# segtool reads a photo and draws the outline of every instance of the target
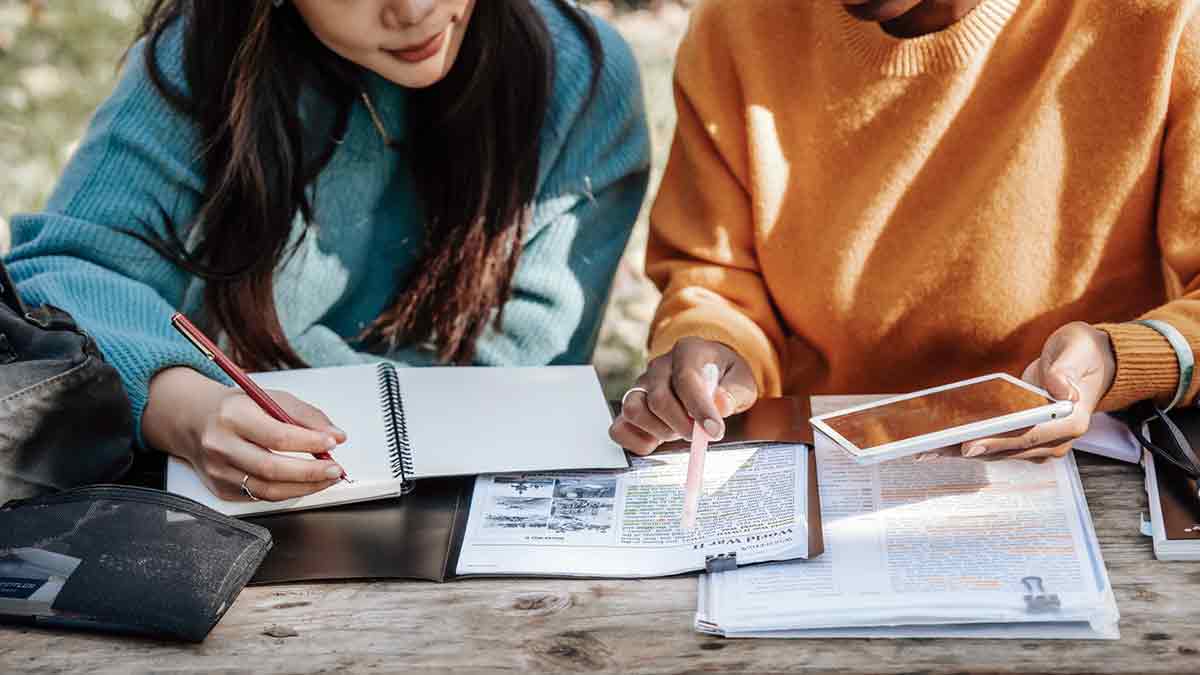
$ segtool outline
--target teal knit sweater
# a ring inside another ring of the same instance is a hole
[[[13,218],[13,248],[6,261],[22,296],[31,304],[50,303],[71,313],[121,374],[140,426],[151,377],[166,367],[189,366],[223,383],[229,381],[170,327],[169,318],[176,307],[195,317],[202,301],[202,283],[119,229],[150,228],[164,232],[164,213],[179,225],[193,222],[205,184],[196,127],[163,99],[148,78],[140,45],[131,53],[116,91],[97,111],[88,131],[42,213]],[[605,64],[594,98],[587,100],[594,64],[582,35],[550,2],[537,0],[553,37],[557,66],[551,101],[541,141],[539,186],[512,297],[504,309],[502,327],[479,338],[476,360],[479,365],[583,364],[590,360],[614,273],[646,192],[650,150],[637,67],[629,48],[612,28],[595,19],[605,49]],[[360,352],[353,338],[382,311],[393,296],[397,278],[406,278],[420,248],[423,228],[413,182],[403,155],[385,147],[364,106],[354,108],[345,140],[317,180],[313,230],[300,249],[277,271],[275,305],[291,345],[310,366],[344,365],[388,358],[404,365],[430,365],[435,359],[428,350],[409,348],[382,356]],[[367,88],[389,132],[400,139],[405,127],[405,91],[371,74]],[[177,87],[182,87],[182,31],[177,27],[160,43],[159,63]],[[309,224],[297,222],[297,234]]]

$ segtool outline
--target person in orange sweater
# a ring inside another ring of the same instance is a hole
[[[995,371],[1008,371],[1076,403],[1074,414],[1015,436],[968,443],[965,456],[1040,458],[1065,454],[1096,410],[1114,410],[1148,398],[1165,405],[1194,401],[1200,380],[1191,378],[1192,351],[1200,346],[1200,3],[1195,0],[710,0],[697,7],[677,60],[676,93],[679,122],[663,183],[652,212],[646,271],[664,293],[651,330],[651,364],[630,392],[610,434],[622,445],[642,455],[690,432],[693,418],[719,439],[725,416],[749,407],[759,396],[819,393],[900,393]],[[711,361],[723,374],[715,399],[705,396],[700,371]]]

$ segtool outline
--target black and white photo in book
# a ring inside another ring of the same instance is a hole
[[[552,532],[584,532],[606,535],[612,530],[617,482],[615,477],[599,476],[592,479],[562,478],[557,480],[548,528]]]
[[[551,500],[547,498],[537,497],[517,497],[499,496],[494,498],[492,508],[487,516],[485,527],[490,528],[521,529],[532,528],[543,529],[547,527]]]
[[[538,531],[542,534],[553,533],[590,533],[607,535],[612,528],[617,479],[613,476],[540,478],[520,476],[496,476],[489,494],[490,504],[485,517],[484,528],[520,529],[527,532]]]

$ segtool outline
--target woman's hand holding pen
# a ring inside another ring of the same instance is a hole
[[[610,435],[614,441],[635,454],[648,455],[663,443],[690,436],[694,421],[699,422],[714,441],[724,437],[724,417],[747,410],[757,399],[758,391],[752,370],[741,356],[724,344],[698,338],[685,338],[680,340],[670,352],[653,360],[625,397],[621,413],[610,429]],[[719,385],[712,396],[707,393],[702,370],[709,363],[717,365],[720,375]]]
[[[330,451],[347,438],[321,411],[283,392],[271,392],[271,397],[304,427],[286,424],[275,420],[241,390],[224,386],[189,368],[170,368],[156,375],[151,382],[149,401],[143,417],[143,433],[148,443],[176,455],[189,462],[211,491],[222,499],[234,501],[249,499],[242,491],[243,484],[257,499],[279,501],[315,493],[338,482],[343,470],[336,462],[288,457],[271,451],[313,454]]]

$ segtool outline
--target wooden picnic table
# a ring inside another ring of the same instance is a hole
[[[830,671],[842,673],[1200,673],[1200,565],[1154,561],[1150,540],[1139,533],[1139,513],[1147,510],[1141,470],[1134,466],[1080,454],[1077,460],[1121,615],[1121,641],[945,640],[733,640],[701,635],[692,630],[697,584],[695,576],[634,581],[478,579],[441,583],[391,581],[292,585],[248,588],[202,645],[182,645],[137,639],[33,629],[0,628],[0,673],[188,671],[205,672],[305,672],[338,670],[395,672],[464,671],[576,672],[597,671],[679,672],[684,671]],[[825,399],[820,409],[840,403]]]

